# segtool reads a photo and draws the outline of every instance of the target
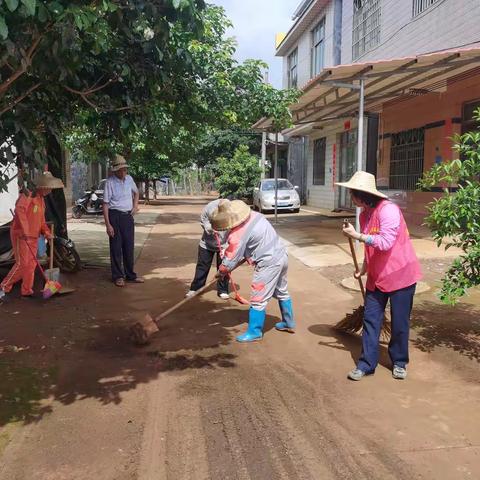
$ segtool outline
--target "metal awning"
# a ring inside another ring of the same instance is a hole
[[[357,116],[359,100],[359,91],[351,89],[350,85],[359,82],[362,78],[364,82],[364,92],[365,110],[369,112],[380,112],[384,104],[394,100],[405,99],[429,93],[446,91],[447,84],[471,75],[480,75],[480,42],[473,47],[447,50],[423,55],[370,62],[356,63],[348,65],[341,65],[323,70],[319,75],[311,80],[302,88],[303,94],[298,102],[290,107],[296,129],[305,124],[320,125],[335,119]],[[252,127],[259,130],[270,130],[272,126],[271,119],[263,118]]]

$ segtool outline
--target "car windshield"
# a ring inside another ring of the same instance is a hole
[[[280,179],[276,182],[278,182],[278,190],[289,190],[293,189],[293,186],[288,180]],[[275,180],[268,180],[270,181],[266,181],[262,182],[262,185],[261,190],[264,191],[274,191],[275,189]]]

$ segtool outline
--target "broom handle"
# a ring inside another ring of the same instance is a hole
[[[50,263],[49,267],[51,271],[53,269],[54,251],[54,240],[53,242],[54,236],[54,224],[52,224],[51,227],[51,238],[49,242],[50,252],[50,260],[49,258]]]
[[[215,277],[203,287],[196,291],[196,293],[194,296],[185,298],[170,308],[159,315],[155,317],[154,321],[158,326],[158,322],[179,308],[192,299],[196,297],[201,294],[218,281],[219,280]],[[244,263],[245,260],[242,260],[232,271],[234,270]]]
[[[357,258],[353,241],[353,239],[349,237],[349,241],[350,249],[352,257],[356,271],[356,273],[360,273],[360,270]],[[365,298],[365,289],[361,277],[359,277],[358,280],[361,291],[363,298],[364,300]]]

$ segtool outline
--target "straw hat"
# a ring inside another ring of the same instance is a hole
[[[228,201],[230,200],[221,200],[217,209],[213,214],[211,218],[211,223],[214,229],[218,231],[229,230],[241,224],[249,218],[251,211],[249,206],[240,200]]]
[[[123,156],[117,154],[111,165],[111,171],[114,172],[119,170],[123,168],[127,168],[128,166],[127,162]]]
[[[57,189],[64,188],[64,185],[61,179],[54,177],[51,172],[45,171],[40,174],[35,178],[33,183],[35,184],[36,189]]]
[[[334,185],[369,193],[375,196],[382,198],[388,198],[386,195],[377,190],[376,185],[375,177],[371,174],[363,171],[357,171],[353,176],[348,182],[338,182]]]

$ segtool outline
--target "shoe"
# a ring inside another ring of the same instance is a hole
[[[287,300],[280,300],[279,304],[282,316],[282,321],[275,324],[275,328],[280,331],[283,331],[291,333],[295,333],[295,321],[293,315],[293,311],[291,298]]]
[[[145,283],[145,279],[143,277],[137,276],[136,278],[132,280],[128,279],[127,280],[128,283],[136,283],[141,284]]]
[[[125,287],[125,282],[124,278],[119,278],[115,280],[114,283],[117,287]]]
[[[394,365],[393,367],[392,374],[393,378],[397,379],[402,380],[406,379],[407,375],[407,371],[406,368],[398,366],[399,365]]]
[[[230,299],[230,297],[228,293],[224,292],[218,294],[218,297],[224,300],[226,300]]]
[[[191,290],[189,290],[185,296],[185,298],[190,298],[196,295],[197,293],[197,291]]]
[[[5,302],[6,298],[6,292],[2,289],[0,289],[0,302]]]
[[[352,380],[356,381],[360,381],[366,374],[364,371],[357,368],[354,369],[348,373],[347,377]]]
[[[263,338],[263,328],[266,314],[265,310],[256,310],[250,307],[249,314],[249,322],[248,327],[246,332],[236,337],[236,341],[243,343],[258,341],[261,341]]]

